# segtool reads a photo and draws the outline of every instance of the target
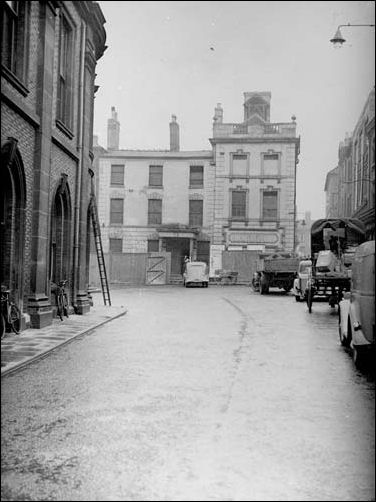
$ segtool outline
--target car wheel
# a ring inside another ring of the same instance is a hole
[[[349,348],[352,338],[351,323],[349,318],[347,321],[347,331],[346,335],[342,332],[340,323],[341,321],[340,310],[339,313],[339,336],[341,345],[346,348]]]
[[[366,366],[366,355],[364,349],[362,351],[362,347],[353,346],[352,349],[352,357],[355,367],[360,370],[364,370]]]
[[[347,336],[345,336],[342,330],[341,321],[341,314],[340,307],[338,307],[338,329],[340,342],[343,347],[349,347],[350,343],[349,337],[348,335],[349,331],[348,331],[347,332]],[[349,321],[348,323],[348,330],[349,330]]]

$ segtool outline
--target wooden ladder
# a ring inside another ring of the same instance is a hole
[[[110,293],[109,290],[107,277],[104,257],[101,236],[100,227],[97,209],[96,198],[93,192],[91,196],[90,208],[93,230],[97,256],[99,272],[103,296],[105,306],[106,304],[111,305]]]

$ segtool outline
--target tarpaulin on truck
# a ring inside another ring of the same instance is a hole
[[[345,246],[355,246],[365,241],[366,237],[366,231],[364,223],[361,220],[353,218],[331,218],[327,219],[321,219],[317,220],[312,224],[311,231],[311,249],[312,255],[325,248],[324,241],[324,229],[330,229],[337,232],[340,228],[344,230],[344,235],[341,240]]]

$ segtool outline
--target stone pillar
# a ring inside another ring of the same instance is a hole
[[[32,328],[42,328],[52,323],[52,311],[50,299],[50,289],[48,263],[49,249],[49,213],[50,207],[49,190],[51,147],[51,140],[53,97],[53,72],[55,31],[55,12],[51,2],[40,2],[40,29],[38,41],[38,52],[40,60],[38,66],[37,101],[37,111],[40,117],[40,126],[36,133],[36,144],[34,156],[34,177],[32,227],[30,284],[30,295],[28,299],[28,309]]]
[[[84,76],[83,87],[84,90],[82,107],[83,109],[83,136],[82,140],[80,184],[81,189],[79,196],[79,224],[78,255],[78,261],[77,268],[74,272],[76,276],[75,281],[76,292],[75,297],[75,310],[77,314],[86,314],[90,309],[90,299],[87,288],[88,266],[87,257],[90,244],[90,233],[88,227],[90,221],[88,218],[88,211],[91,194],[91,166],[90,149],[92,142],[93,121],[92,123],[94,100],[93,102],[94,90],[94,83],[96,62],[90,40],[86,39],[81,42],[85,44]],[[113,106],[113,120],[117,122],[117,115]],[[118,128],[117,130],[117,142],[118,140]]]

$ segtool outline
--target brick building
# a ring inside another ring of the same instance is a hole
[[[179,127],[173,115],[170,124],[170,149],[157,151],[119,149],[119,122],[114,107],[108,123],[107,151],[98,146],[95,150],[97,178],[98,207],[104,250],[108,253],[136,253],[171,252],[170,277],[180,275],[182,260],[185,254],[210,264],[211,272],[222,267],[222,255],[224,251],[247,251],[282,250],[293,251],[295,247],[295,210],[296,176],[300,140],[296,136],[295,118],[289,123],[270,123],[270,106],[271,94],[267,92],[244,93],[244,121],[240,123],[223,123],[223,110],[219,104],[215,110],[210,151],[180,151]]]
[[[92,161],[92,138],[95,70],[97,61],[105,51],[105,20],[98,3],[90,1],[75,2],[71,1],[14,1],[1,3],[2,23],[1,100],[1,284],[6,285],[23,313],[22,326],[43,327],[51,323],[53,314],[54,296],[51,292],[51,282],[69,279],[69,300],[76,313],[84,313],[90,309],[87,291],[89,242],[88,211],[90,192],[90,178],[89,171]]]
[[[336,212],[335,217],[351,217],[360,219],[365,224],[368,239],[375,239],[375,92],[374,87],[370,92],[352,134],[347,136],[339,145],[338,154],[338,166],[328,173],[325,185],[326,197],[329,202],[333,197],[336,201]],[[333,205],[327,202],[327,217],[333,216],[328,211],[333,209]]]

